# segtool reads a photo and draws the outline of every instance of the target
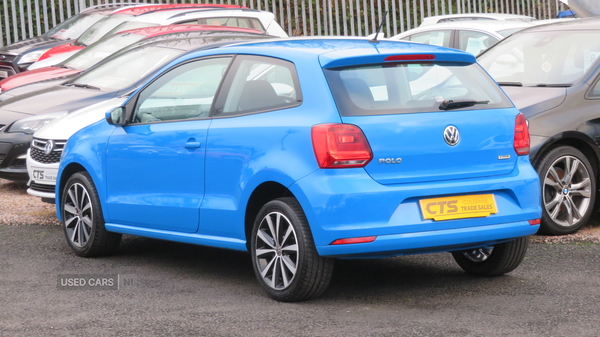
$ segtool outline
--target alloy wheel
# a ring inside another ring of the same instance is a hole
[[[268,286],[276,290],[282,290],[287,288],[292,282],[297,272],[299,253],[298,239],[295,231],[289,219],[282,212],[270,212],[261,220],[256,237],[256,248],[254,257],[261,277]]]
[[[479,249],[475,249],[464,251],[463,254],[470,261],[478,263],[479,262],[483,262],[487,260],[490,256],[492,252],[492,249],[488,248],[477,248]]]
[[[93,207],[88,192],[83,185],[76,183],[70,186],[67,192],[64,208],[64,220],[67,236],[73,245],[80,248],[87,244],[92,234],[93,222]]]
[[[569,227],[574,225],[581,221],[590,206],[592,188],[590,174],[585,165],[576,157],[567,155],[557,158],[552,164],[545,175],[543,185],[543,201],[546,212],[557,225],[565,227]]]

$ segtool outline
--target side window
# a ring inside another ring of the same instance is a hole
[[[134,123],[143,123],[178,120],[208,117],[217,89],[232,58],[227,57],[200,60],[184,64],[167,72],[143,90],[140,94],[134,110]]]
[[[450,47],[451,30],[444,30],[440,31],[430,31],[421,33],[417,33],[410,36],[410,41],[415,42],[438,46]]]
[[[600,98],[600,78],[599,81],[598,79],[590,92],[589,92],[588,96],[591,98]]]
[[[211,25],[223,26],[236,27],[247,28],[259,30],[265,33],[265,29],[259,20],[255,18],[237,17],[218,17],[216,18],[207,18],[198,20],[198,24]]]
[[[487,34],[479,32],[463,30],[459,30],[459,50],[465,51],[474,55],[477,55],[488,48],[499,40],[496,38]]]
[[[226,116],[288,108],[299,105],[301,101],[301,97],[295,66],[290,62],[267,57],[249,56],[239,56],[231,70],[231,75],[224,84],[224,88],[228,88],[226,97],[220,98],[213,115]]]

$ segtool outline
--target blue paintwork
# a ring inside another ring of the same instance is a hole
[[[304,101],[297,107],[229,118],[215,118],[144,125],[114,126],[102,121],[83,129],[69,139],[59,170],[58,181],[65,184],[65,168],[75,164],[82,166],[89,172],[97,188],[108,230],[117,232],[246,251],[246,206],[254,190],[264,182],[275,182],[287,188],[298,200],[308,219],[319,254],[342,257],[372,257],[443,251],[484,246],[535,233],[539,226],[532,226],[526,221],[541,217],[539,179],[527,156],[516,157],[512,144],[516,108],[340,118],[321,67],[381,62],[389,55],[432,53],[437,59],[476,62],[472,55],[458,51],[426,45],[386,41],[375,44],[359,39],[321,39],[315,38],[246,43],[188,54],[166,66],[163,71],[186,60],[209,55],[257,54],[280,58],[295,63]],[[336,169],[319,169],[312,148],[311,127],[317,124],[342,122],[360,125],[373,148],[374,160],[364,168]],[[418,199],[478,193],[494,193],[500,213],[483,218],[442,221],[422,220]],[[457,125],[463,132],[463,148],[448,149],[441,139],[441,131],[448,124]],[[376,158],[395,156],[396,152],[401,157],[419,159],[402,174],[394,165],[380,166]],[[377,235],[374,243],[330,246],[335,239]],[[495,158],[510,153],[510,159],[501,162]],[[188,142],[199,143],[196,149],[185,148]],[[61,183],[57,183],[57,201],[61,196]],[[60,219],[60,202],[56,211]]]

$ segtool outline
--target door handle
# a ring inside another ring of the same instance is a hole
[[[185,148],[190,149],[195,149],[200,147],[200,142],[190,140],[185,144]]]

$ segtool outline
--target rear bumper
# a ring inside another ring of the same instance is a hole
[[[538,176],[526,157],[519,157],[514,170],[509,174],[500,176],[419,183],[384,185],[377,183],[362,169],[330,170],[318,170],[293,184],[290,189],[299,201],[307,217],[318,253],[324,256],[347,257],[375,257],[457,250],[491,245],[536,233],[539,226],[529,225],[528,220],[539,219],[541,215],[540,184]],[[494,194],[499,213],[483,217],[436,221],[423,218],[418,200],[439,197],[477,194]],[[342,239],[367,237],[375,235],[376,240],[370,243],[331,245],[335,240]]]
[[[526,221],[512,223],[462,228],[447,230],[434,231],[378,236],[375,241],[368,243],[341,245],[328,245],[316,247],[320,255],[341,258],[347,257],[352,258],[387,257],[403,255],[442,252],[490,246],[515,239],[519,237],[531,235],[537,232],[539,225],[531,225]]]

